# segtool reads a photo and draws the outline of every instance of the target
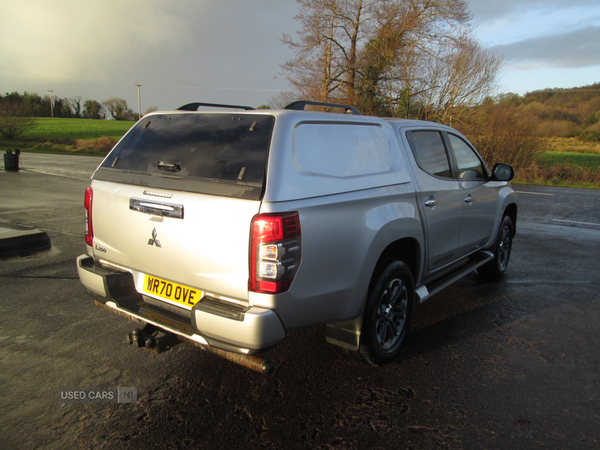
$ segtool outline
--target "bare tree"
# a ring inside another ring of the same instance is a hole
[[[288,35],[284,35],[282,41],[297,52],[294,58],[284,63],[282,67],[292,85],[306,98],[313,100],[327,101],[332,98],[343,102],[352,102],[355,95],[356,76],[358,69],[358,54],[361,44],[367,37],[370,23],[373,19],[372,10],[377,1],[373,0],[297,0],[299,11],[295,18],[302,25],[299,34],[300,39],[297,43]]]
[[[81,107],[82,97],[80,96],[76,96],[70,99],[69,98],[69,102],[73,112],[73,117],[78,118],[82,117],[82,105]]]
[[[470,24],[471,16],[468,10],[468,4],[463,0],[390,0],[378,3],[376,13],[377,23],[376,32],[363,51],[364,85],[370,89],[361,98],[385,104],[385,112],[379,107],[379,114],[408,117],[412,104],[422,104],[424,98],[432,98],[434,92],[430,89],[435,82],[429,69],[433,63],[435,67],[447,65],[448,61],[441,49],[447,52],[459,45],[473,30]],[[369,63],[374,59],[379,63],[375,66]]]
[[[25,105],[18,103],[3,102],[0,106],[0,136],[8,140],[13,140],[34,128],[36,123],[35,118],[31,117],[29,109]]]
[[[282,67],[289,81],[299,93],[300,97],[310,99],[326,101],[331,85],[331,57],[325,54],[331,47],[331,39],[326,38],[332,34],[328,32],[327,21],[328,15],[333,21],[333,12],[336,7],[336,0],[298,0],[299,12],[295,18],[302,24],[299,32],[300,42],[295,42],[290,35],[284,34],[282,41],[296,52],[294,58],[284,63]],[[294,98],[284,93],[280,102],[285,102]]]
[[[497,75],[503,63],[502,58],[483,49],[480,44],[469,36],[463,36],[448,47],[440,47],[436,58],[428,58],[426,70],[428,82],[428,87],[423,97],[423,103],[428,105],[428,109],[425,113],[425,118],[453,124],[453,121],[460,120],[465,111],[469,108],[480,104],[495,91]]]
[[[459,114],[458,110],[479,101],[490,93],[501,64],[501,59],[490,54],[478,44],[472,36],[471,16],[466,0],[298,0],[299,12],[296,18],[300,23],[299,42],[287,36],[282,40],[296,51],[295,58],[281,65],[289,81],[305,99],[327,101],[342,101],[359,107],[369,114],[399,116],[425,116],[438,120],[451,120]]]

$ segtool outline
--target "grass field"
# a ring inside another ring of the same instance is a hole
[[[36,127],[14,141],[0,141],[0,151],[12,150],[17,148],[22,151],[44,153],[69,154],[95,156],[105,156],[119,139],[133,126],[135,122],[81,119],[49,118],[36,118]]]
[[[77,119],[51,118],[36,118],[36,127],[32,130],[24,135],[23,138],[36,139],[42,138],[64,140],[89,140],[107,136],[119,139],[125,132],[135,124],[135,122],[107,120]]]
[[[550,151],[545,151],[540,157],[540,162],[545,166],[571,164],[587,168],[591,168],[600,169],[600,154],[592,154],[568,152]]]
[[[600,143],[596,142],[584,142],[580,141],[575,138],[551,138],[543,140],[543,152],[540,156],[539,161],[543,166],[576,166],[585,169],[589,169],[596,170],[600,169]]]
[[[541,150],[536,161],[529,167],[517,172],[516,182],[530,184],[580,188],[600,190],[600,143],[594,142],[582,142],[574,138],[551,138],[542,140]]]

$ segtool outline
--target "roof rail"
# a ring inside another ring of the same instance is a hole
[[[197,111],[199,107],[203,106],[207,107],[224,108],[239,109],[250,110],[254,110],[255,108],[247,106],[230,105],[209,103],[196,102],[194,103],[190,103],[177,108],[177,110],[193,111]]]
[[[295,101],[291,103],[284,107],[284,109],[289,110],[304,110],[305,106],[308,105],[320,106],[331,107],[343,108],[346,112],[351,111],[353,115],[363,115],[359,110],[352,106],[339,104],[319,102],[313,101],[306,101],[302,100],[300,101]]]

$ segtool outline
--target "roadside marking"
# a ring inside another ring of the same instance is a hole
[[[514,191],[520,194],[525,194],[538,195],[553,196],[556,194],[548,193],[542,193],[532,192],[518,191]]]
[[[553,221],[558,222],[571,223],[576,224],[587,225],[596,226],[600,226],[600,224],[598,223],[594,223],[582,222],[566,220],[553,219]]]
[[[596,282],[590,281],[577,281],[563,280],[565,281],[557,280],[507,280],[506,283],[511,284],[596,284]]]

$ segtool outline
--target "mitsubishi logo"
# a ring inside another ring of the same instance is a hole
[[[157,239],[157,233],[156,228],[154,228],[152,234],[152,238],[148,240],[148,245],[155,245],[160,248],[162,248],[161,242]]]

